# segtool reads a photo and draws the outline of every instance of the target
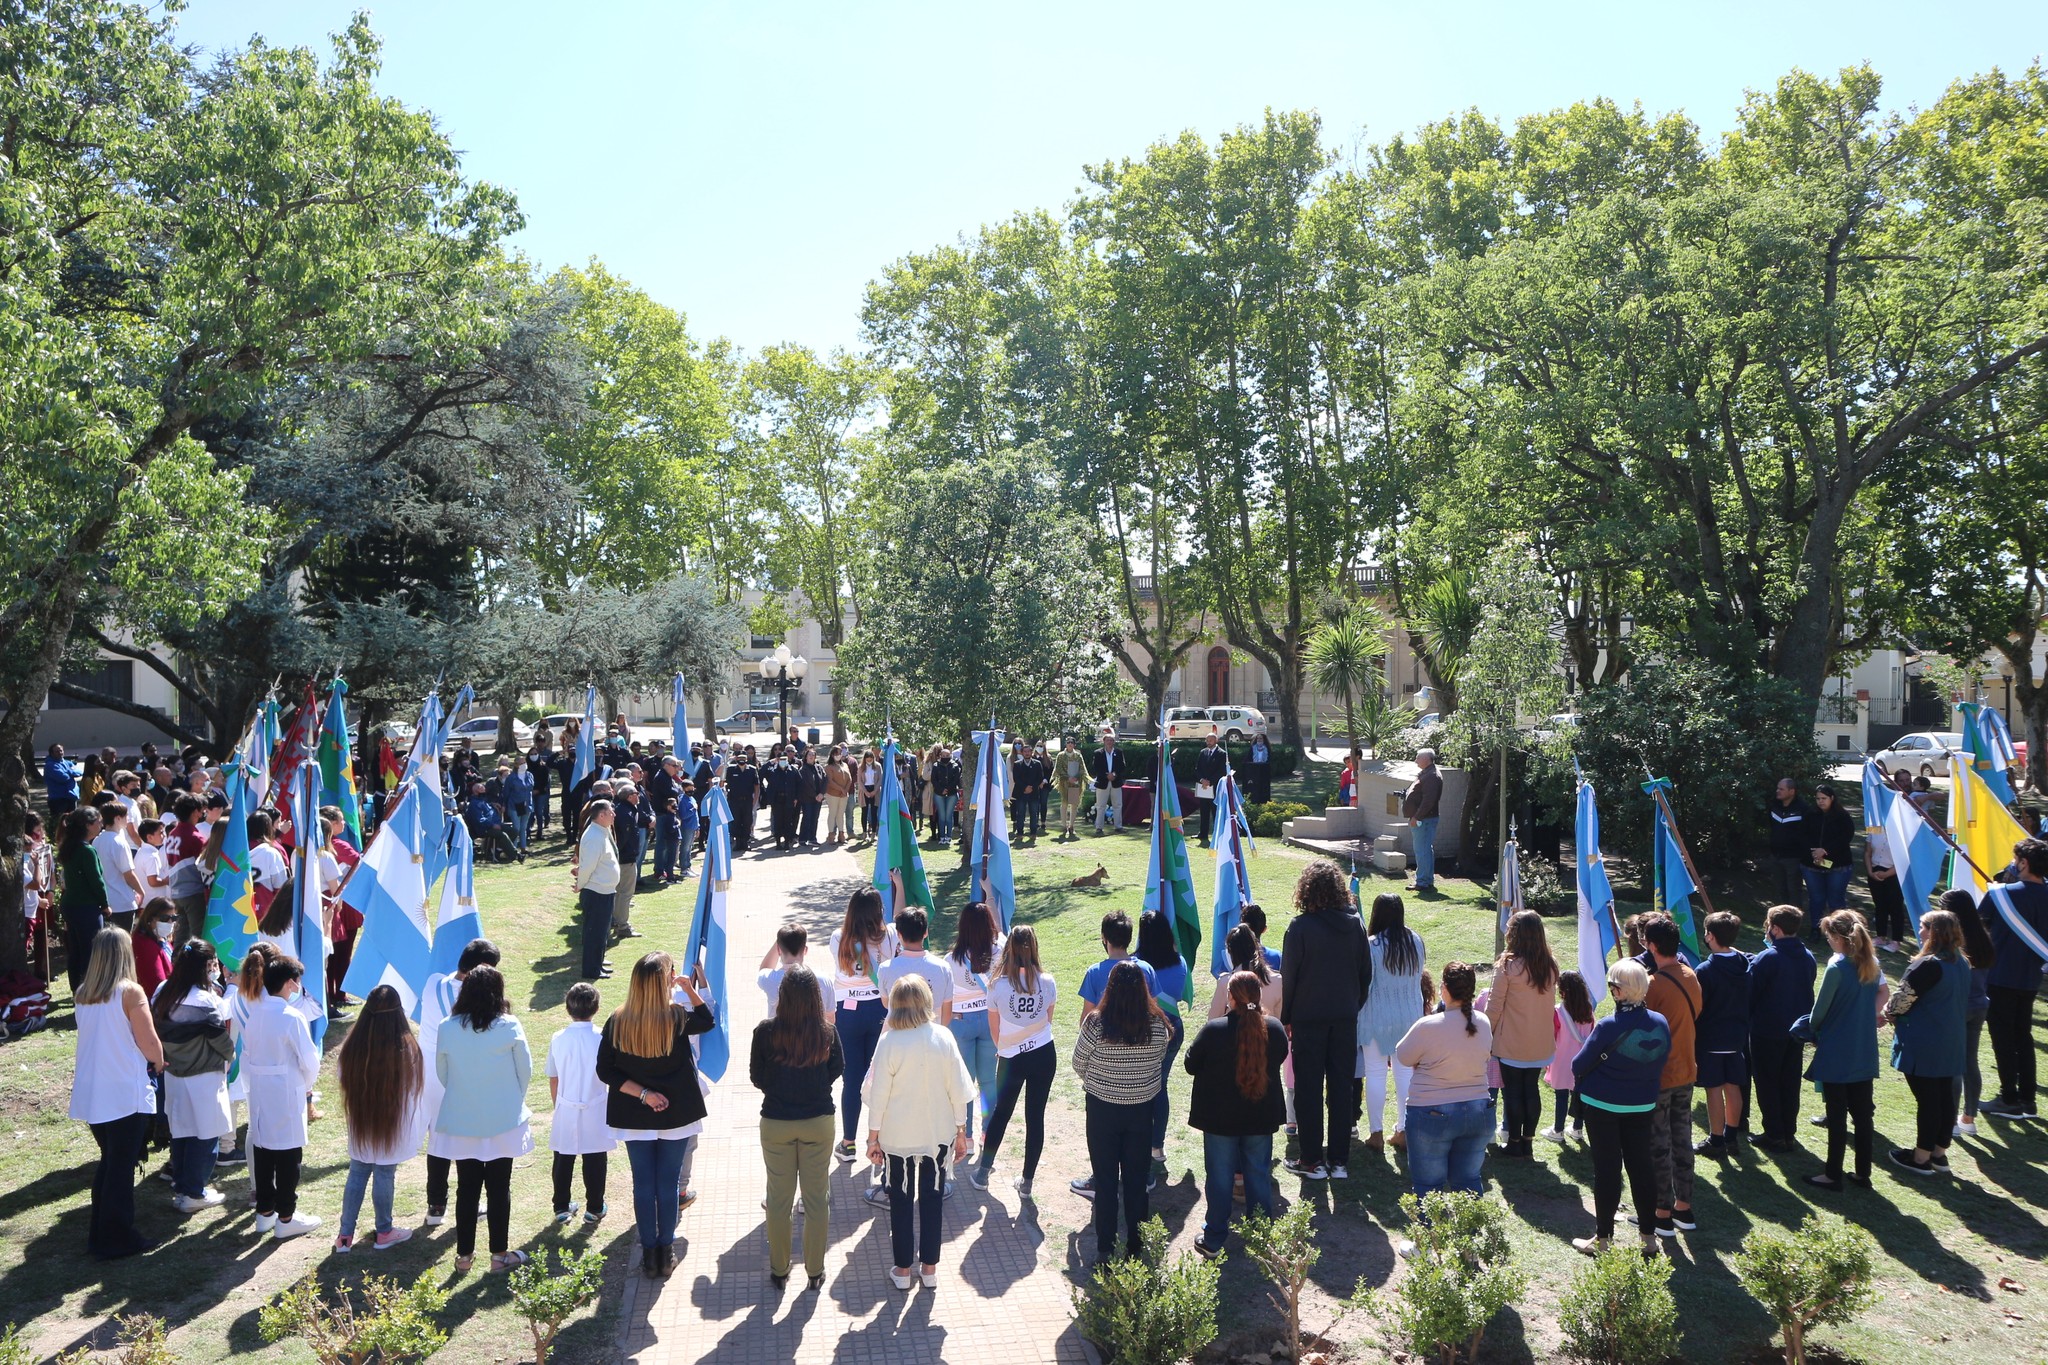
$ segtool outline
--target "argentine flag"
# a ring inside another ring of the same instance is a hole
[[[1581,778],[1577,794],[1575,842],[1577,861],[1576,873],[1579,970],[1594,1001],[1604,998],[1608,959],[1618,945],[1614,911],[1614,895],[1600,847],[1600,834],[1595,789],[1591,782]]]
[[[331,939],[323,926],[322,909],[325,890],[319,850],[325,843],[325,829],[318,815],[321,802],[321,778],[319,762],[308,757],[299,764],[291,795],[294,846],[293,917],[292,922],[293,950],[304,969],[302,986],[311,1035],[317,1046],[323,1038],[327,1025],[326,960]]]
[[[446,871],[442,881],[438,912],[429,957],[429,974],[453,974],[458,970],[461,953],[470,941],[485,936],[475,896],[473,840],[460,815],[446,817]]]
[[[1972,767],[1999,802],[2010,805],[2017,799],[2008,772],[2018,758],[2004,718],[1996,709],[1972,701],[1961,705],[1963,746],[1970,758]]]
[[[1004,732],[990,728],[972,735],[977,748],[975,823],[969,847],[970,871],[969,899],[981,899],[990,893],[995,898],[992,907],[1005,934],[1014,922],[1016,898],[1007,810],[1010,789],[1008,765],[1002,754]]]
[[[687,763],[690,750],[690,742],[688,736],[684,676],[679,671],[672,680],[672,733],[670,751],[677,756],[679,762]]]
[[[1512,916],[1525,908],[1519,864],[1517,840],[1513,835],[1511,825],[1511,836],[1503,847],[1497,883],[1497,899],[1498,903],[1497,934],[1504,941]]]
[[[1656,808],[1653,855],[1655,874],[1654,883],[1655,909],[1671,915],[1680,931],[1682,940],[1681,955],[1688,965],[1696,965],[1703,957],[1691,898],[1697,887],[1687,867],[1681,846],[1668,818],[1664,804],[1660,799]]]
[[[430,754],[438,764],[439,744],[443,713],[438,693],[430,693],[423,703],[415,731],[415,737],[400,779],[400,789],[410,785],[422,763]]]
[[[1942,876],[1948,846],[1928,824],[1915,804],[1884,783],[1874,761],[1866,760],[1863,777],[1866,804],[1865,823],[1884,837],[1914,931],[1918,933],[1919,923]]]
[[[732,869],[731,811],[723,786],[712,786],[705,802],[704,818],[707,823],[707,856],[698,887],[697,903],[679,970],[687,974],[698,964],[701,951],[706,990],[716,1017],[714,1029],[699,1040],[698,1067],[713,1083],[721,1079],[728,1068],[732,1047],[730,1012],[731,998],[728,989],[727,895]]]
[[[916,905],[929,912],[934,909],[934,902],[922,863],[908,806],[903,795],[897,769],[897,749],[892,736],[886,741],[881,759],[882,775],[877,799],[880,824],[877,833],[872,882],[894,914],[894,891],[891,872],[900,874],[904,888],[906,905]]]
[[[417,1020],[420,995],[429,974],[431,931],[427,916],[429,883],[425,873],[425,849],[429,839],[421,824],[423,783],[416,777],[400,790],[343,893],[343,901],[365,917],[342,989],[349,994],[364,998],[378,984],[393,985],[410,1015]],[[440,842],[439,803],[436,792],[434,843]]]
[[[595,776],[597,765],[595,732],[596,724],[596,692],[594,684],[586,686],[586,699],[573,760],[570,784],[572,790],[584,785]]]
[[[1227,771],[1217,786],[1214,798],[1219,825],[1215,846],[1215,882],[1212,915],[1211,975],[1221,977],[1228,969],[1225,938],[1240,921],[1243,907],[1252,901],[1246,857],[1253,847],[1243,803],[1232,772]]]

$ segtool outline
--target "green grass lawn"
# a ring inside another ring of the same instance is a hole
[[[454,1274],[452,1224],[385,1254],[328,1255],[346,1164],[331,1071],[322,1088],[327,1115],[310,1140],[302,1205],[327,1219],[319,1233],[284,1244],[253,1236],[245,1176],[224,1182],[229,1207],[185,1219],[170,1210],[168,1186],[151,1177],[139,1192],[144,1231],[174,1240],[151,1256],[103,1267],[82,1254],[94,1149],[88,1130],[65,1119],[74,1037],[66,1026],[0,1045],[0,1133],[9,1145],[0,1186],[0,1323],[21,1322],[42,1355],[105,1335],[110,1316],[146,1310],[168,1319],[180,1361],[310,1361],[303,1347],[261,1343],[256,1312],[275,1293],[310,1271],[332,1286],[373,1273],[435,1277],[451,1285],[452,1361],[528,1360],[531,1348],[501,1276]],[[1954,1179],[1894,1178],[1880,1156],[1874,1189],[1827,1197],[1798,1183],[1819,1159],[1742,1156],[1725,1169],[1702,1160],[1698,1203],[1703,1227],[1674,1246],[1687,1360],[1747,1360],[1764,1346],[1771,1324],[1735,1282],[1728,1258],[1751,1226],[1793,1227],[1811,1208],[1837,1209],[1871,1231],[1883,1249],[1883,1300],[1852,1328],[1822,1334],[1831,1347],[1870,1362],[1920,1362],[1931,1346],[1949,1361],[2043,1359],[2040,1296],[2047,1291],[2048,1136],[2041,1126],[1984,1123],[1984,1138],[1953,1149]],[[1071,993],[1098,954],[1097,923],[1105,909],[1139,910],[1148,843],[1143,834],[1022,844],[1018,847],[1019,913],[1038,927],[1049,965],[1068,993],[1058,1015],[1062,1049],[1069,1049],[1078,1013]],[[1590,1159],[1583,1148],[1539,1145],[1536,1163],[1489,1164],[1488,1174],[1518,1218],[1515,1240],[1533,1276],[1531,1291],[1488,1332],[1490,1361],[1551,1358],[1558,1343],[1553,1304],[1583,1263],[1566,1241],[1590,1231]],[[563,1018],[559,1002],[575,971],[573,909],[564,859],[552,854],[520,868],[480,868],[477,887],[487,931],[503,946],[512,997],[538,1055]],[[1356,1159],[1348,1183],[1282,1190],[1318,1202],[1323,1253],[1307,1327],[1320,1331],[1360,1277],[1378,1285],[1393,1277],[1405,1170]],[[564,1363],[612,1360],[620,1289],[633,1236],[624,1160],[614,1161],[610,1218],[594,1233],[558,1230],[549,1220],[545,1079],[537,1063],[532,1100],[538,1149],[515,1169],[512,1244],[530,1249],[594,1244],[614,1254],[604,1300],[578,1317],[557,1346]],[[1085,1224],[1090,1207],[1060,1187],[1081,1169],[1079,1088],[1063,1066],[1039,1203],[1052,1255]],[[1482,963],[1491,955],[1492,920],[1484,889],[1451,879],[1442,898],[1410,903],[1411,922],[1426,938],[1433,971],[1455,956]],[[1186,1077],[1177,1070],[1168,1177],[1153,1203],[1183,1247],[1200,1227],[1200,1138],[1185,1127]],[[1250,875],[1278,940],[1291,913],[1291,887],[1309,855],[1263,839]],[[1235,1256],[1225,1268],[1224,1328],[1241,1343],[1264,1343],[1272,1332],[1255,1280]],[[638,899],[633,917],[655,946],[674,946],[694,885]],[[936,940],[948,944],[966,883],[955,852],[925,851],[941,911]],[[1911,1137],[1911,1110],[1904,1084],[1889,1072],[1877,1086],[1880,1140]],[[424,1211],[422,1161],[400,1171],[398,1220],[415,1227]],[[1754,922],[1763,903],[1739,884],[1715,885],[1716,902]],[[1554,918],[1548,927],[1560,959],[1576,960],[1572,921]],[[1274,786],[1277,800],[1331,784],[1322,771]],[[1196,852],[1195,884],[1206,912],[1213,873],[1206,854]],[[1100,862],[1108,873],[1099,889],[1068,885]],[[1369,1341],[1371,1324],[1351,1317],[1336,1336]],[[766,945],[740,943],[732,960],[745,969]],[[624,975],[604,985],[607,1010],[622,998]],[[1366,898],[1399,882],[1367,876]],[[2002,1275],[2027,1286],[2019,1297],[1997,1288]],[[1811,1152],[1819,1130],[1802,1129]]]
[[[1746,1360],[1764,1348],[1773,1324],[1735,1280],[1730,1259],[1751,1227],[1792,1228],[1814,1209],[1838,1212],[1871,1231],[1881,1246],[1882,1300],[1854,1326],[1820,1335],[1838,1351],[1872,1362],[1920,1360],[1932,1342],[1952,1360],[2042,1359],[2044,1338],[2032,1300],[2048,1287],[2041,1264],[2048,1251],[2048,1137],[2042,1125],[1980,1124],[1981,1138],[1952,1148],[1953,1178],[1928,1180],[1894,1172],[1883,1153],[1913,1135],[1912,1103],[1902,1080],[1888,1069],[1877,1086],[1878,1157],[1873,1189],[1829,1196],[1800,1183],[1821,1165],[1822,1131],[1801,1126],[1808,1155],[1776,1158],[1746,1152],[1725,1165],[1701,1156],[1696,1175],[1700,1230],[1671,1243],[1687,1361]],[[1061,1046],[1068,1049],[1079,1014],[1071,992],[1099,954],[1098,924],[1107,909],[1139,913],[1149,847],[1143,832],[1099,837],[1085,831],[1072,842],[1052,836],[1017,845],[1018,915],[1038,928],[1047,963],[1067,994],[1058,1011]],[[1569,1247],[1569,1237],[1591,1235],[1591,1156],[1584,1146],[1539,1143],[1536,1162],[1488,1162],[1487,1178],[1517,1217],[1515,1243],[1533,1277],[1531,1289],[1488,1333],[1485,1360],[1550,1359],[1560,1345],[1554,1310],[1559,1294],[1587,1263]],[[1312,1199],[1328,1212],[1318,1226],[1324,1254],[1316,1273],[1317,1303],[1303,1325],[1320,1331],[1360,1278],[1383,1285],[1397,1274],[1392,1244],[1404,1234],[1398,1199],[1409,1188],[1404,1165],[1354,1150],[1350,1180],[1332,1186],[1280,1177],[1283,1195]],[[1425,937],[1432,972],[1454,959],[1489,964],[1494,940],[1490,888],[1449,878],[1442,897],[1408,900],[1409,924]],[[1200,1135],[1186,1127],[1188,1077],[1176,1067],[1168,1171],[1152,1204],[1185,1249],[1202,1222]],[[1250,862],[1254,896],[1267,909],[1275,948],[1292,914],[1292,885],[1312,855],[1269,838]],[[1276,1324],[1247,1265],[1227,1264],[1222,1325],[1243,1347],[1263,1349]],[[940,912],[934,942],[948,944],[967,881],[955,851],[925,851]],[[1087,1202],[1054,1188],[1040,1197],[1049,1239],[1085,1228]],[[1759,925],[1766,902],[1741,880],[1712,886],[1716,905]],[[1063,1165],[1085,1168],[1079,1149],[1081,1091],[1063,1062],[1054,1104],[1069,1107],[1067,1134],[1077,1145]],[[1575,921],[1567,916],[1547,921],[1553,949],[1565,966],[1576,962]],[[1351,1316],[1335,1334],[1375,1359],[1381,1346],[1369,1321]],[[1211,854],[1191,848],[1206,928],[1213,874]],[[1275,799],[1298,799],[1298,789],[1328,790],[1328,772],[1276,784]],[[1361,896],[1401,890],[1401,879],[1367,871]],[[1070,881],[1099,863],[1108,871],[1100,888],[1073,888]],[[2016,1297],[1997,1288],[2002,1275],[2024,1283],[2028,1294]],[[1905,960],[1891,955],[1884,965],[1895,980]],[[1818,1096],[1808,1093],[1801,1116],[1819,1112]],[[1987,1043],[1982,1066],[1993,1076]]]

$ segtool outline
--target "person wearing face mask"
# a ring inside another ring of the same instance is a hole
[[[297,1194],[306,1136],[307,1099],[320,1071],[320,1051],[313,1042],[305,1013],[293,1004],[303,993],[303,965],[295,958],[279,954],[264,967],[264,995],[252,1005],[242,1032],[242,1069],[248,1079],[249,1135],[256,1200],[255,1232],[286,1240],[319,1226],[319,1216],[298,1212]]]
[[[140,913],[131,937],[136,960],[136,979],[147,997],[152,999],[171,972],[170,944],[176,923],[176,908],[168,898],[159,897],[148,902]]]

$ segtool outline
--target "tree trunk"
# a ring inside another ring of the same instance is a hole
[[[1772,667],[1776,676],[1796,686],[1816,713],[1827,675],[1836,631],[1834,588],[1836,555],[1840,528],[1846,509],[1840,494],[1830,487],[1820,490],[1801,556],[1799,590],[1773,650]]]
[[[75,574],[64,577],[32,618],[40,616],[40,632],[34,652],[20,665],[21,683],[5,714],[0,716],[0,971],[18,971],[28,968],[21,870],[27,817],[31,809],[30,781],[34,734],[45,697],[59,672],[75,616],[80,582]],[[29,632],[25,630],[15,635],[16,642]]]

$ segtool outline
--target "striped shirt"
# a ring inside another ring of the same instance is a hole
[[[1153,1016],[1150,1040],[1140,1045],[1124,1045],[1103,1040],[1100,1014],[1091,1014],[1083,1020],[1073,1058],[1073,1067],[1089,1097],[1116,1104],[1137,1104],[1151,1102],[1162,1090],[1162,1065],[1172,1033],[1164,1017]]]

